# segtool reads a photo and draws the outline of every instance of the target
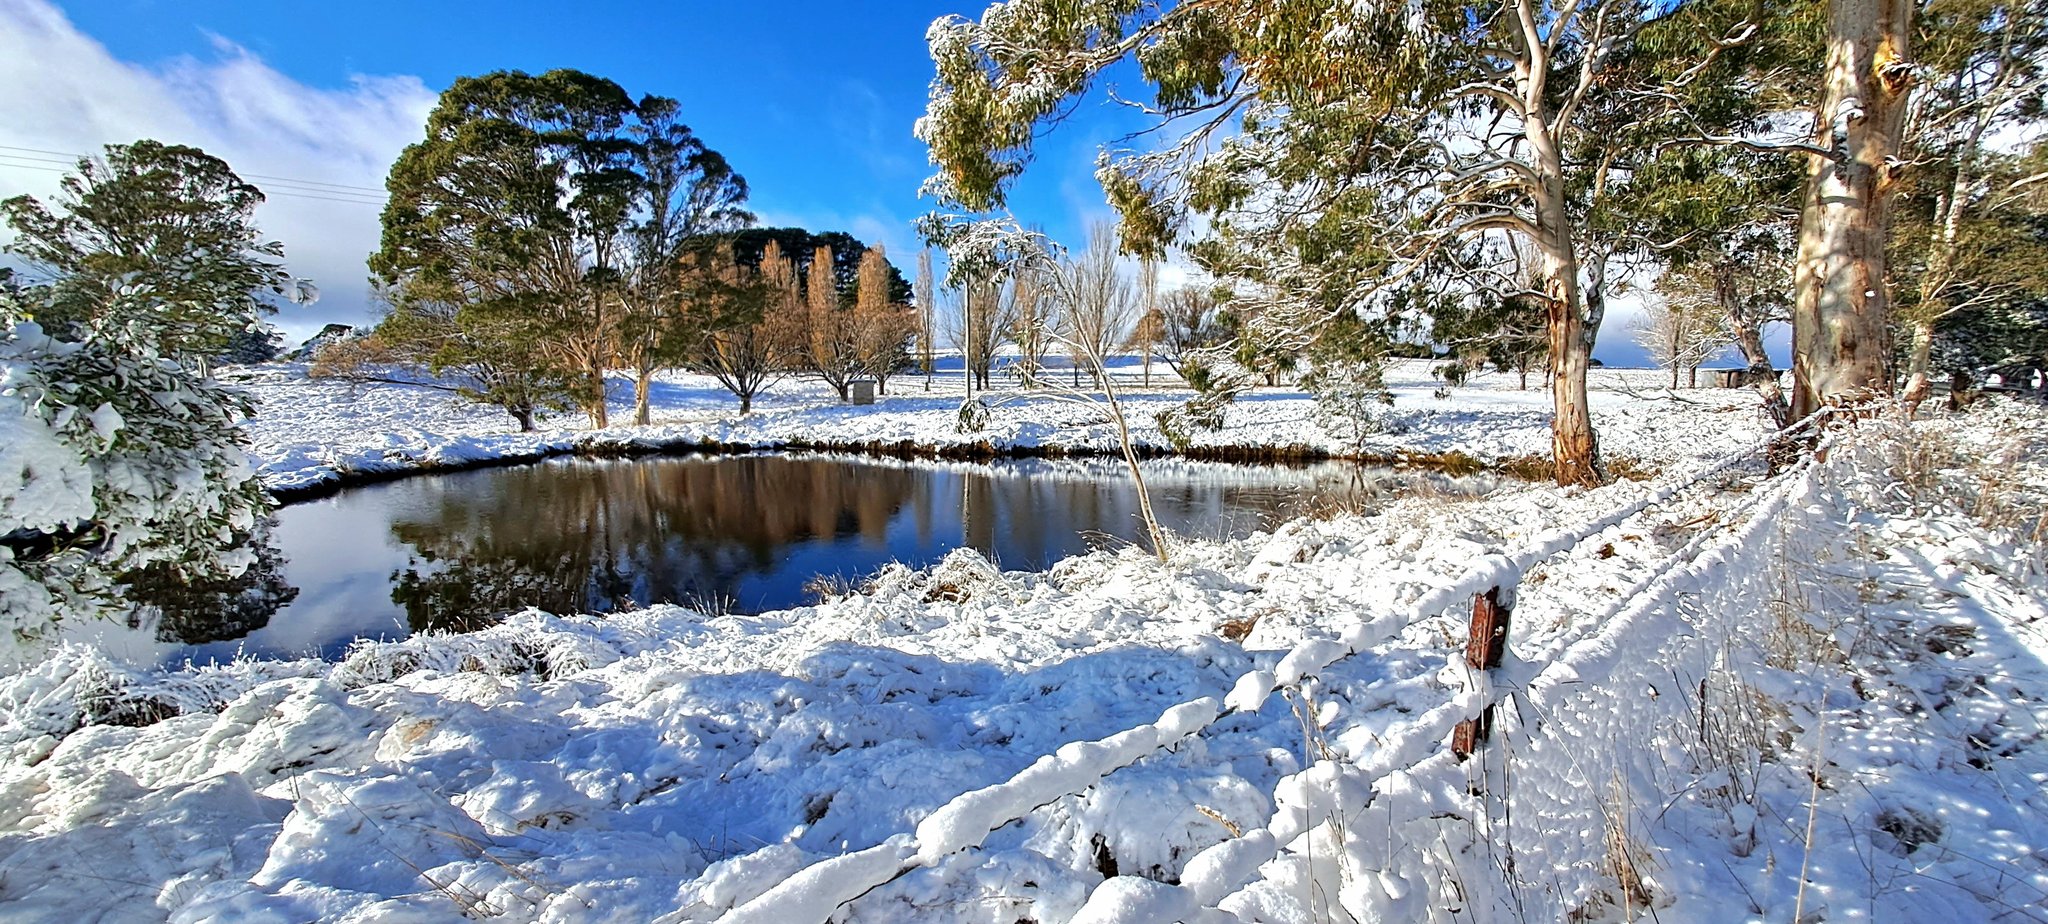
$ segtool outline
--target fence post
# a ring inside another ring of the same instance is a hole
[[[1512,610],[1501,603],[1501,588],[1497,586],[1475,596],[1465,663],[1475,670],[1490,670],[1498,667],[1504,654]],[[1462,761],[1471,756],[1490,733],[1494,707],[1488,704],[1478,718],[1463,721],[1456,728],[1452,742],[1453,753]]]

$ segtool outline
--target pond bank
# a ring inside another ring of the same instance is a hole
[[[987,462],[1034,459],[1121,459],[1120,450],[1066,445],[998,445],[988,441],[936,446],[912,441],[880,442],[797,441],[753,443],[685,440],[619,442],[593,432],[592,439],[539,443],[535,449],[494,455],[382,459],[364,467],[334,468],[316,480],[300,480],[268,488],[273,498],[284,505],[325,498],[352,487],[383,483],[420,475],[443,474],[541,462],[558,458],[613,459],[659,456],[732,456],[774,452],[841,454],[910,461]],[[1366,467],[1424,470],[1456,477],[1491,473],[1521,480],[1541,480],[1544,460],[1526,456],[1488,462],[1461,452],[1368,454],[1334,453],[1318,447],[1298,445],[1215,445],[1176,450],[1141,444],[1135,451],[1142,460],[1183,459],[1190,461],[1256,465],[1344,462]]]

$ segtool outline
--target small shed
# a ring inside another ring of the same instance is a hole
[[[1717,388],[1738,388],[1749,384],[1750,370],[1745,368],[1708,369]]]
[[[876,389],[875,380],[862,379],[849,382],[849,402],[854,405],[871,405],[875,403]]]

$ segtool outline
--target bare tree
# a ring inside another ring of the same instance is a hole
[[[1139,309],[1130,284],[1120,271],[1115,227],[1107,223],[1095,223],[1090,229],[1087,247],[1077,256],[1059,262],[1056,283],[1058,296],[1054,332],[1074,361],[1076,387],[1082,365],[1090,366],[1100,384],[1104,378],[1105,359],[1123,343],[1137,319]]]
[[[1023,386],[1030,389],[1036,385],[1042,372],[1044,358],[1050,348],[1050,303],[1047,297],[1041,270],[1035,266],[1021,265],[1012,268],[1009,279],[1004,289],[1001,309],[1004,333],[1018,351],[1016,371]]]
[[[1747,367],[1745,374],[1775,420],[1790,424],[1788,407],[1762,338],[1767,325],[1790,321],[1786,296],[1792,268],[1775,246],[1751,246],[1663,273],[1656,282],[1656,291],[1681,312],[1716,314],[1726,339],[1740,351]]]
[[[959,289],[958,311],[949,313],[947,335],[963,357],[969,391],[988,388],[995,350],[1009,322],[1005,315],[1004,287],[998,279],[991,277],[967,280]]]
[[[1671,387],[1678,388],[1680,371],[1690,369],[1695,387],[1697,367],[1731,343],[1716,305],[1693,302],[1676,302],[1660,297],[1645,299],[1643,313],[1631,322],[1630,326],[1635,342],[1644,348],[1658,364],[1671,370]]]
[[[1177,375],[1184,377],[1183,362],[1193,353],[1218,346],[1228,339],[1228,334],[1218,321],[1219,307],[1212,291],[1204,287],[1185,286],[1164,294],[1158,314],[1160,325],[1156,347],[1161,357]]]

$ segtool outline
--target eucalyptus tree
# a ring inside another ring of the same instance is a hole
[[[1553,394],[1553,455],[1560,484],[1593,483],[1602,476],[1585,390],[1591,351],[1605,309],[1606,257],[1615,247],[1597,216],[1681,87],[1755,32],[1771,4],[1625,0],[1422,2],[1308,0],[1157,3],[1144,0],[1013,0],[990,7],[979,22],[942,18],[927,33],[936,68],[928,111],[917,127],[940,170],[926,187],[944,206],[970,213],[999,209],[1042,128],[1057,123],[1104,70],[1130,59],[1153,92],[1145,107],[1172,136],[1154,151],[1104,151],[1097,174],[1122,218],[1125,249],[1144,257],[1181,237],[1191,212],[1207,216],[1211,235],[1191,249],[1206,270],[1228,282],[1255,328],[1304,340],[1336,313],[1365,311],[1432,265],[1441,252],[1479,237],[1517,236],[1533,248],[1545,307]],[[1464,280],[1497,295],[1521,291],[1517,274],[1471,273]],[[927,230],[960,246],[988,240],[937,217]],[[1698,58],[1690,68],[1669,53],[1679,47]]]
[[[2048,115],[2048,3],[2041,0],[1936,0],[1925,5],[1915,30],[1916,64],[1924,77],[1905,117],[1904,135],[1909,174],[1901,185],[1900,227],[1892,236],[1892,256],[1904,258],[1891,277],[1903,280],[1896,313],[1909,341],[1905,356],[1905,400],[1916,405],[1930,392],[1930,363],[1937,326],[1958,314],[1987,308],[2040,291],[2048,245],[2026,227],[2038,214],[2044,175],[2017,152],[2001,149],[1998,138],[2026,134]]]
[[[714,306],[692,306],[688,298],[691,265],[715,237],[749,226],[755,217],[742,207],[749,192],[745,181],[719,153],[707,147],[680,119],[679,105],[672,99],[650,95],[638,101],[628,132],[634,143],[629,148],[637,181],[632,187],[631,259],[617,294],[622,302],[621,357],[635,375],[634,424],[649,424],[651,379],[657,370],[681,364],[729,311],[716,310],[730,301],[721,297]],[[730,252],[721,259],[732,264]]]
[[[339,342],[320,352],[309,373],[315,377],[360,380],[379,378],[381,368],[393,365],[427,370],[433,378],[427,386],[452,392],[471,401],[499,408],[512,417],[521,432],[535,431],[537,414],[569,408],[575,385],[568,370],[552,362],[541,343],[516,317],[501,313],[479,312],[456,303],[428,298],[417,292],[391,303],[391,310],[368,336]]]
[[[1780,427],[1790,422],[1790,408],[1763,340],[1769,326],[1789,322],[1792,269],[1804,165],[1781,152],[1717,144],[1667,150],[1635,173],[1632,184],[1637,193],[1628,203],[1630,218],[1641,231],[1639,251],[1663,264],[1654,289],[1686,315],[1715,314],[1728,340],[1739,349],[1746,366],[1745,379],[1756,389],[1767,413]]]
[[[599,428],[608,424],[604,375],[619,353],[623,302],[633,251],[634,204],[641,178],[634,171],[635,144],[625,131],[637,105],[615,82],[576,71],[557,70],[535,76],[512,70],[458,79],[441,96],[428,118],[425,139],[404,149],[390,172],[380,250],[371,257],[371,269],[400,306],[416,300],[453,305],[457,323],[493,326],[506,331],[574,380],[574,397]]]
[[[1794,271],[1792,416],[1803,418],[1826,405],[1859,401],[1891,392],[1888,364],[1889,285],[1886,256],[1890,199],[1898,178],[1904,114],[1912,85],[1911,39],[1915,0],[1830,0],[1820,99],[1814,120]]]

